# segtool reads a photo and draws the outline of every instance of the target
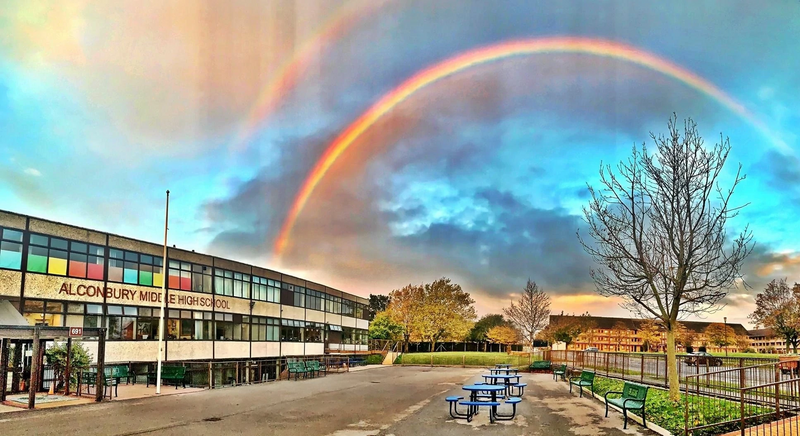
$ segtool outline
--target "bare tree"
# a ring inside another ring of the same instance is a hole
[[[721,188],[718,180],[731,150],[729,140],[723,137],[713,148],[707,149],[692,120],[686,120],[682,134],[677,125],[677,119],[674,114],[668,124],[668,136],[650,134],[657,149],[657,155],[651,155],[643,144],[640,152],[635,146],[631,158],[618,164],[615,172],[610,165],[600,165],[601,190],[596,190],[589,186],[591,199],[584,212],[593,244],[577,235],[585,250],[601,267],[592,271],[592,277],[600,295],[621,297],[628,308],[644,316],[654,317],[662,323],[667,333],[668,379],[671,400],[679,400],[679,387],[675,353],[675,335],[678,319],[687,314],[707,313],[718,309],[717,303],[726,295],[727,290],[741,280],[740,270],[744,259],[752,251],[752,234],[747,225],[731,242],[726,232],[727,220],[736,216],[744,206],[730,205],[733,190],[745,179],[740,165],[730,179],[732,186],[728,189]]]
[[[550,312],[550,297],[540,289],[536,283],[528,279],[527,283],[522,295],[516,302],[512,301],[510,307],[502,309],[508,320],[518,327],[526,344],[533,348],[533,342],[537,332],[543,329],[548,323]]]

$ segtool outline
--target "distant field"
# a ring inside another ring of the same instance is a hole
[[[437,352],[433,353],[414,353],[402,354],[395,360],[394,364],[429,365],[454,365],[477,366],[494,366],[495,364],[506,363],[516,367],[528,367],[531,358],[527,356],[520,356],[510,355],[500,352]]]

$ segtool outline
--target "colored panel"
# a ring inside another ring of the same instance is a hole
[[[139,276],[139,284],[142,285],[152,286],[153,282],[153,276],[152,272],[140,271]]]
[[[123,278],[123,282],[126,283],[133,284],[137,284],[137,275],[138,275],[136,270],[124,268]]]
[[[69,263],[69,276],[73,277],[86,278],[86,273],[87,265],[85,262],[81,262],[72,260]]]
[[[180,289],[185,290],[192,290],[191,285],[192,281],[190,277],[181,277],[180,282]]]
[[[59,275],[66,275],[67,271],[67,260],[63,258],[57,257],[49,257],[48,271],[47,269],[48,274]]]
[[[154,275],[153,273],[153,286],[155,286],[159,287],[163,286],[163,275],[159,273],[155,273]]]
[[[168,280],[168,284],[169,288],[174,289],[180,289],[180,277],[175,275],[170,274]]]
[[[122,268],[111,265],[109,266],[108,279],[109,281],[120,282],[122,282],[123,273],[123,269]]]
[[[103,280],[103,264],[93,264],[89,263],[87,273],[87,278],[94,279]]]
[[[20,244],[8,242],[3,242],[0,245],[0,268],[14,269],[18,270],[21,268],[22,250]]]

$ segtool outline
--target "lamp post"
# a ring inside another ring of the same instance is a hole
[[[170,190],[166,190],[166,206],[165,217],[164,242],[162,264],[162,285],[160,303],[160,307],[158,331],[159,331],[158,342],[157,370],[156,381],[156,394],[160,394],[161,388],[161,382],[162,362],[164,355],[163,351],[164,339],[164,317],[166,294],[166,286],[168,279],[167,250],[168,215]]]
[[[728,355],[728,347],[727,328],[727,317],[724,317],[724,330],[725,339],[724,341],[726,358]]]

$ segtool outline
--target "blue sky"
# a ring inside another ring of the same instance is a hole
[[[709,145],[723,132],[734,146],[725,178],[741,162],[748,176],[734,200],[751,205],[730,225],[733,232],[750,222],[757,245],[743,272],[754,290],[733,289],[723,313],[736,322],[745,322],[755,293],[776,276],[800,281],[800,239],[793,225],[800,210],[799,96],[800,92],[800,3],[793,1],[564,2],[443,0],[438,2],[389,0],[377,7],[361,2],[306,1],[298,2],[164,2],[8,1],[0,15],[0,208],[155,241],[162,237],[164,190],[172,190],[170,244],[283,269],[356,294],[387,293],[406,284],[450,276],[476,297],[480,313],[500,310],[530,277],[554,295],[554,311],[625,314],[616,301],[596,296],[589,278],[591,262],[581,250],[574,233],[581,227],[580,208],[587,202],[585,183],[596,183],[600,161],[614,163],[627,156],[632,146],[649,140],[649,132],[664,132],[669,114],[694,118]],[[377,99],[417,71],[467,50],[508,40],[549,36],[580,36],[626,43],[664,58],[698,74],[738,100],[793,151],[781,151],[748,122],[701,93],[652,71],[612,59],[572,54],[537,55],[505,60],[467,70],[422,90],[397,107],[360,140],[355,150],[332,169],[297,221],[292,247],[276,265],[271,246],[303,179],[330,142]],[[278,108],[262,120],[242,148],[230,146],[242,132],[260,92],[304,44],[312,44],[311,55],[293,87],[282,88]],[[343,8],[362,10],[331,36],[315,41],[312,36]]]

